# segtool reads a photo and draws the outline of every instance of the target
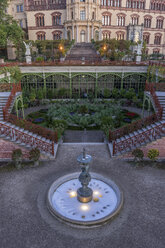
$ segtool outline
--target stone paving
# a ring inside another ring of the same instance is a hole
[[[148,144],[139,148],[142,150],[143,150],[144,154],[144,157],[147,158],[148,151],[151,149],[158,149],[159,151],[159,155],[158,159],[163,160],[161,159],[165,160],[165,137],[162,137],[164,138],[159,139]],[[128,157],[128,159],[133,158],[132,153],[133,152],[129,152],[119,157],[127,159]]]
[[[119,159],[110,159],[108,150],[106,144],[96,145],[86,145],[87,152],[93,156],[90,171],[98,173],[116,182],[123,192],[124,196],[124,205],[119,215],[110,222],[100,227],[89,229],[80,229],[67,225],[50,215],[46,207],[46,199],[47,191],[53,181],[62,176],[74,172],[81,170],[76,161],[77,156],[82,152],[83,145],[70,145],[64,144],[59,147],[57,158],[55,161],[48,161],[37,167],[11,171],[0,171],[0,194],[1,198],[0,203],[1,214],[0,221],[0,247],[3,248],[85,248],[149,248],[164,248],[165,243],[164,226],[165,212],[164,214],[165,198],[165,186],[164,188],[165,175],[164,170],[150,167],[137,167]]]

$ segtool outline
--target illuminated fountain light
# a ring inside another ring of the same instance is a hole
[[[90,182],[90,186],[93,191],[93,197],[91,201],[87,203],[83,203],[78,200],[76,192],[81,185],[77,178],[78,178],[79,173],[74,173],[63,177],[54,182],[50,188],[48,194],[48,207],[51,213],[58,218],[63,220],[69,223],[78,225],[93,226],[97,225],[102,224],[113,217],[121,208],[123,200],[122,194],[116,184],[109,179],[107,179],[95,173],[91,173],[92,178]]]

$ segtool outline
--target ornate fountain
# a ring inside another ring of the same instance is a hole
[[[97,226],[103,224],[109,220],[117,214],[120,210],[122,206],[123,202],[123,195],[116,184],[111,180],[100,175],[95,173],[89,173],[89,164],[93,158],[86,153],[85,149],[83,149],[83,152],[77,159],[81,166],[81,173],[75,173],[69,174],[56,180],[51,186],[48,192],[47,201],[47,205],[50,212],[57,218],[73,225],[80,226],[88,226],[86,227]]]

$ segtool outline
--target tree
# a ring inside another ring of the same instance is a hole
[[[16,20],[15,20],[9,15],[5,13],[5,9],[6,9],[8,5],[8,1],[6,0],[1,0],[0,5],[0,48],[4,48],[7,47],[8,40],[9,41],[13,42],[14,46],[15,45],[17,49],[22,41],[24,32],[23,32],[21,28],[18,24]]]

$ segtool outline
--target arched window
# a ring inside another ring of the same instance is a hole
[[[55,12],[51,14],[52,16],[52,24],[53,26],[57,25],[61,25],[61,13],[59,12]]]
[[[102,15],[102,25],[105,26],[110,26],[111,24],[111,13],[108,12],[104,12]]]
[[[147,28],[151,28],[151,24],[152,16],[146,15],[148,16],[144,16],[144,27]]]
[[[44,26],[45,26],[44,15],[43,13],[38,13],[35,15],[36,25],[37,27]]]
[[[117,15],[117,26],[125,26],[125,14],[120,13],[120,14]]]
[[[43,31],[40,31],[36,33],[37,37],[37,40],[45,40],[46,39],[46,35],[44,34],[47,34]]]
[[[164,17],[160,16],[158,18],[157,16],[156,23],[156,28],[161,29],[163,29],[163,25]]]
[[[146,32],[144,33],[143,34],[143,41],[147,42],[145,43],[148,44],[149,44],[150,34],[151,33]]]
[[[102,31],[102,39],[110,39],[111,32],[109,30],[106,30]]]
[[[160,45],[161,43],[161,38],[162,34],[158,33],[156,35],[155,33],[154,42],[155,45]]]
[[[119,40],[124,40],[124,35],[126,34],[122,31],[118,31],[117,33],[116,31],[116,39]]]
[[[131,15],[131,19],[132,25],[138,25],[139,21],[139,15],[133,14],[135,15]]]
[[[53,40],[61,40],[62,38],[62,32],[60,31],[56,31],[52,32],[53,36]]]

